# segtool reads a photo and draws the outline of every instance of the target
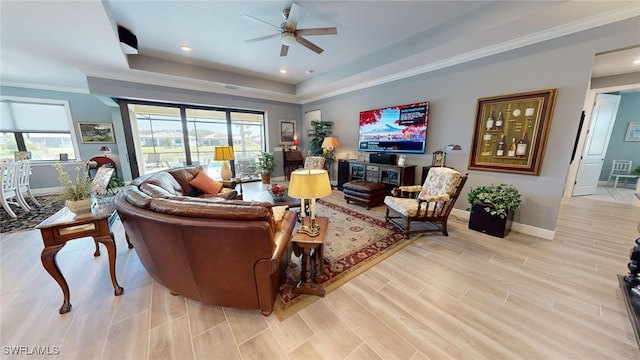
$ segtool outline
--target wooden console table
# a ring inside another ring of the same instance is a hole
[[[113,203],[103,208],[98,208],[92,213],[77,215],[65,207],[36,226],[41,232],[44,244],[44,248],[41,254],[41,260],[45,269],[61,287],[64,298],[62,305],[59,310],[60,315],[69,312],[71,308],[69,287],[56,262],[56,255],[68,241],[86,237],[93,237],[96,248],[94,256],[100,256],[98,241],[106,247],[108,253],[110,274],[115,296],[123,295],[123,288],[117,283],[115,271],[116,259],[116,245],[110,227],[117,215]],[[133,247],[127,238],[129,249]]]
[[[324,297],[325,291],[320,284],[322,276],[322,268],[324,260],[324,244],[327,236],[328,222],[328,217],[316,217],[316,222],[320,227],[318,236],[313,237],[300,233],[294,233],[292,239],[294,255],[298,256],[302,255],[301,264],[300,281],[292,291],[293,293],[302,294],[310,294]],[[308,217],[305,217],[304,222],[310,221]]]

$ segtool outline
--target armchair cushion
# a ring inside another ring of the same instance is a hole
[[[223,183],[217,181],[209,177],[204,171],[200,171],[193,179],[189,181],[189,184],[208,194],[218,194],[223,187]]]

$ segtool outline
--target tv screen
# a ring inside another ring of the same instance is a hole
[[[359,125],[359,151],[372,152],[380,152],[385,151],[403,153],[424,153],[426,145],[427,123],[428,118],[429,102],[418,103],[382,108],[360,112]]]

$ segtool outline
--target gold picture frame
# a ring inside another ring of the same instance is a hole
[[[477,99],[476,116],[472,144],[472,152],[469,164],[469,169],[499,172],[519,173],[529,175],[539,175],[557,93],[557,89],[548,89],[543,90]]]

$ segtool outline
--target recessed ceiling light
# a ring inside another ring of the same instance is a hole
[[[640,65],[640,59],[638,59],[633,62],[633,63],[638,65],[639,63]]]
[[[182,50],[188,52],[189,52],[193,49],[191,47],[184,45],[180,47],[181,49]]]
[[[287,73],[287,70],[285,69],[280,69],[280,73],[285,74]]]

